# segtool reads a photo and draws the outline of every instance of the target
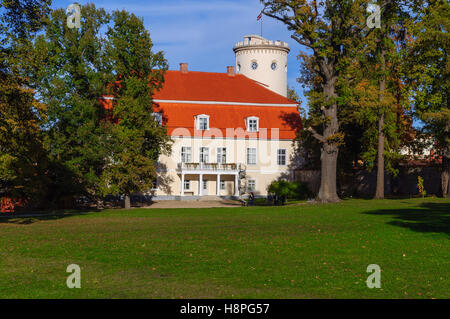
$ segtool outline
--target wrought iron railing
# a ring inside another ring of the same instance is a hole
[[[178,163],[178,169],[180,170],[191,171],[199,170],[220,171],[238,171],[245,170],[245,168],[242,164],[230,163],[222,164],[224,163],[205,163],[199,162],[201,163]]]

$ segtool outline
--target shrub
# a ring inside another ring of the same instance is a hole
[[[272,196],[276,196],[281,199],[282,203],[287,199],[295,199],[299,200],[306,199],[312,196],[312,194],[306,184],[299,182],[290,182],[282,180],[274,181],[269,185],[267,189],[268,193]]]

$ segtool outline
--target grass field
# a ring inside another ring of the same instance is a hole
[[[19,218],[0,218],[0,298],[446,298],[450,297],[450,200],[427,198],[423,204],[421,199],[396,200],[345,200],[338,204],[320,205],[311,204],[283,207],[254,207],[195,209],[151,209],[115,210],[49,217]],[[66,267],[73,262],[81,267],[81,289],[69,289],[66,285]],[[369,289],[366,285],[367,274],[366,269],[369,264],[377,264],[382,268],[380,289]]]

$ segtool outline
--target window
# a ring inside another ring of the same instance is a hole
[[[157,188],[157,179],[154,179],[152,182],[152,189],[156,190]]]
[[[209,116],[204,114],[197,116],[197,130],[209,130]]]
[[[277,164],[280,165],[286,165],[286,149],[278,149],[277,160]]]
[[[202,163],[208,163],[209,161],[209,148],[207,147],[200,147],[200,151],[199,162]]]
[[[181,150],[181,159],[182,163],[191,163],[192,161],[192,148],[190,147],[182,147]]]
[[[275,71],[277,68],[277,63],[275,62],[274,61],[271,65],[271,69]]]
[[[190,180],[184,180],[184,190],[190,190]]]
[[[259,121],[258,117],[248,117],[247,120],[247,131],[250,132],[258,132],[259,130]]]
[[[239,62],[237,65],[237,72],[240,72],[241,70],[241,65]]]
[[[221,148],[217,148],[217,163],[221,163],[222,164],[226,163],[226,148],[220,147]]]
[[[153,113],[152,114],[152,115],[157,123],[160,125],[162,125],[162,113],[155,112]]]
[[[254,60],[251,64],[251,68],[254,70],[256,70],[258,67],[258,63],[255,61]]]
[[[225,190],[225,182],[226,181],[222,180],[220,182],[220,190]]]
[[[256,148],[247,148],[247,164],[250,165],[256,165]]]
[[[255,191],[256,187],[256,183],[255,180],[248,180],[247,185],[247,191]]]

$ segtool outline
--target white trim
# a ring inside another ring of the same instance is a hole
[[[245,123],[246,121],[246,131],[249,132],[259,132],[259,117],[255,116],[249,116],[248,118],[247,116]],[[249,130],[250,125],[250,120],[256,120],[256,130]]]
[[[180,158],[182,163],[188,163],[193,161],[192,146],[181,146],[180,151]],[[183,147],[185,150],[184,155],[185,153],[185,158],[187,157],[186,155],[189,154],[190,160],[188,161],[183,161]],[[189,149],[189,152],[186,152],[187,149]]]
[[[206,131],[210,130],[210,116],[206,114],[198,114],[200,115],[195,115],[195,117],[196,129],[200,131]],[[205,129],[201,129],[200,126],[200,119],[205,119],[207,120],[206,124],[207,128]]]
[[[255,192],[257,188],[256,186],[257,182],[255,177],[253,177],[246,180],[246,191],[249,192]],[[253,181],[254,183],[254,189],[250,190],[248,186],[250,181]]]
[[[222,175],[231,176],[237,175],[239,174],[235,171],[219,171],[203,170],[187,171],[183,171],[182,173],[176,168],[170,168],[172,169],[167,169],[163,171],[156,171],[159,173],[175,173],[178,175],[182,174],[189,175],[196,175],[200,173],[204,175],[214,175],[218,174]],[[277,174],[281,172],[291,172],[292,170],[288,168],[287,167],[288,166],[281,166],[280,169],[264,169],[268,167],[270,168],[272,166],[268,165],[266,166],[262,166],[261,165],[259,169],[252,169],[246,168],[246,172],[252,173],[269,174]],[[282,169],[282,167],[285,167],[285,169]]]
[[[278,149],[277,150],[277,154],[276,152],[277,159],[276,161],[278,166],[287,166],[288,164],[288,152],[286,148],[280,148]],[[279,161],[280,155],[280,151],[284,151],[284,164],[280,164]]]
[[[198,162],[201,163],[201,162],[204,163],[209,163],[210,161],[210,147],[208,146],[199,146],[199,158]],[[202,153],[202,149],[206,149],[207,151],[205,155],[204,153],[203,156],[204,158],[206,154],[207,159],[206,161],[202,162],[201,159]]]
[[[256,147],[247,147],[246,150],[246,165],[254,165],[254,166],[258,165],[258,152]],[[253,163],[249,163],[249,150],[255,150],[255,162]]]
[[[189,139],[198,139],[202,140],[206,139],[213,140],[217,140],[221,139],[226,140],[252,140],[271,141],[295,141],[295,139],[277,139],[259,138],[255,138],[251,137],[247,138],[225,137],[211,137],[191,136],[187,136],[171,135],[171,138],[178,139],[178,140]]]
[[[226,164],[227,162],[227,147],[219,146],[220,147],[216,147],[216,162],[222,164]],[[225,162],[221,162],[217,161],[219,160],[219,150],[221,150],[221,155],[220,157],[222,158],[224,154],[225,156]],[[223,150],[225,150],[225,153],[223,153]]]
[[[298,107],[298,104],[287,104],[265,103],[258,103],[236,102],[231,102],[209,101],[197,101],[175,100],[166,100],[154,99],[153,102],[160,103],[168,103],[189,104],[200,104],[221,105],[232,105],[253,106],[260,106],[287,107]]]

